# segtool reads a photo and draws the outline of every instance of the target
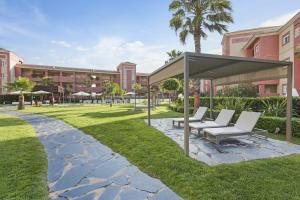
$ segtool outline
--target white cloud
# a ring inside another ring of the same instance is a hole
[[[217,48],[215,49],[211,49],[204,52],[204,53],[213,54],[222,55],[222,48]]]
[[[45,23],[46,21],[46,17],[42,11],[37,7],[33,6],[30,6],[32,10],[32,12],[34,16],[34,17],[38,22]]]
[[[58,45],[59,46],[67,48],[71,47],[71,44],[67,43],[67,42],[62,40],[60,41],[52,40],[51,43],[54,44]]]
[[[54,49],[49,49],[48,52],[49,55],[52,56],[56,56],[56,50]]]
[[[5,37],[10,36],[13,34],[21,35],[24,36],[33,37],[34,35],[33,33],[25,29],[21,26],[17,24],[13,23],[9,23],[1,22],[0,25],[0,35]]]
[[[282,25],[286,23],[299,12],[300,12],[300,9],[284,14],[277,17],[272,18],[267,20],[260,24],[262,25],[259,26],[263,27],[272,26],[278,26]]]
[[[88,60],[91,60],[95,66],[107,66],[114,67],[121,62],[128,61],[136,63],[138,67],[137,71],[142,72],[151,72],[158,67],[164,64],[164,61],[167,60],[166,49],[163,45],[150,45],[146,44],[139,40],[135,41],[128,41],[122,38],[118,37],[105,37],[100,40],[94,47],[94,52],[90,54]]]
[[[151,72],[164,64],[164,61],[167,60],[167,55],[166,53],[169,49],[164,46],[160,45],[150,45],[138,40],[134,41],[129,41],[123,38],[119,37],[103,37],[96,43],[94,45],[83,47],[78,44],[74,49],[70,48],[66,48],[60,49],[55,50],[54,48],[48,50],[48,58],[44,61],[51,63],[51,65],[78,67],[101,69],[112,70],[116,70],[116,66],[120,63],[125,61],[129,61],[137,64],[137,72]],[[52,43],[59,43],[56,41]]]
[[[81,46],[77,46],[75,49],[75,50],[83,52],[90,50],[89,49]]]

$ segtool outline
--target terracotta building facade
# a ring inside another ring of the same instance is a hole
[[[133,84],[138,83],[142,84],[142,88],[141,94],[146,91],[148,74],[136,72],[136,64],[129,62],[123,62],[118,65],[116,71],[82,68],[77,68],[53,66],[29,64],[24,64],[22,59],[12,52],[0,48],[0,61],[1,67],[0,72],[1,76],[0,85],[0,94],[7,94],[5,87],[6,84],[14,81],[17,77],[26,77],[33,81],[40,86],[42,77],[51,77],[53,81],[53,86],[61,86],[70,90],[74,93],[77,92],[82,91],[90,93],[99,93],[103,91],[102,85],[104,81],[110,81],[119,84],[121,88],[127,92],[133,91]],[[86,80],[91,80],[92,85],[89,87],[85,85]]]
[[[300,94],[300,60],[298,57],[300,41],[300,12],[285,24],[281,26],[259,28],[255,29],[244,30],[228,33],[225,34],[222,41],[222,48],[223,55],[258,58],[275,60],[290,61],[294,63],[294,69],[293,86]],[[287,82],[286,79],[280,79],[276,80],[269,80],[252,83],[258,86],[260,96],[276,96],[280,95],[282,96],[286,95],[286,86]]]

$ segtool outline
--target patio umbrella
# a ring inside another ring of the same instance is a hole
[[[21,91],[13,91],[15,92],[11,92],[8,94],[15,95],[20,95],[20,93],[21,95]],[[32,92],[28,92],[24,91],[22,93],[25,94],[29,94]]]
[[[40,95],[45,94],[49,94],[51,93],[46,91],[40,90],[38,91],[32,92],[32,94],[39,94]]]
[[[135,93],[133,92],[128,92],[124,94],[127,96],[128,95],[135,95]]]
[[[86,96],[90,96],[90,94],[82,91],[72,94],[74,96],[82,96],[80,97]]]

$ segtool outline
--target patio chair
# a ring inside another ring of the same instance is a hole
[[[199,107],[197,111],[194,115],[194,116],[189,118],[189,122],[198,122],[202,121],[208,109],[207,107]],[[176,118],[178,119],[173,119],[173,126],[175,126],[175,123],[178,123],[178,127],[180,127],[180,124],[183,123],[184,123],[184,118]]]
[[[239,117],[235,125],[231,127],[215,128],[207,128],[203,129],[204,138],[208,139],[208,140],[217,144],[218,144],[223,140],[227,138],[238,136],[249,135],[253,135],[258,133],[253,131],[256,124],[258,120],[261,115],[261,113],[257,112],[249,112],[243,111]]]
[[[189,124],[190,132],[192,129],[196,129],[198,131],[198,135],[204,128],[213,128],[224,127],[228,126],[235,112],[235,110],[232,110],[222,109],[220,113],[218,114],[217,118],[213,121],[194,122],[190,123]]]

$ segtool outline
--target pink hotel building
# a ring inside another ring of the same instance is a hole
[[[94,92],[98,93],[102,91],[102,85],[103,81],[108,80],[119,84],[121,88],[129,92],[133,91],[132,87],[134,83],[140,83],[143,88],[141,92],[147,87],[147,74],[143,73],[136,73],[136,64],[128,62],[123,62],[118,65],[116,71],[103,70],[82,68],[76,68],[52,66],[27,64],[24,64],[22,59],[12,52],[4,49],[0,49],[0,94],[6,94],[7,92],[4,86],[8,83],[13,82],[18,77],[26,77],[35,82],[39,85],[41,78],[47,76],[52,78],[55,86],[61,86],[65,88],[68,86],[72,88],[73,92],[85,91],[86,92]],[[84,83],[85,80],[92,80],[93,85],[92,89],[85,86]]]
[[[300,60],[298,57],[300,41],[300,12],[282,26],[259,28],[228,33],[225,34],[222,41],[223,55],[260,58],[265,59],[292,61],[294,64],[294,72],[293,87],[297,89],[297,90],[300,95]],[[258,85],[260,96],[286,95],[286,79],[280,79],[278,80],[271,80],[256,82],[253,84]]]

